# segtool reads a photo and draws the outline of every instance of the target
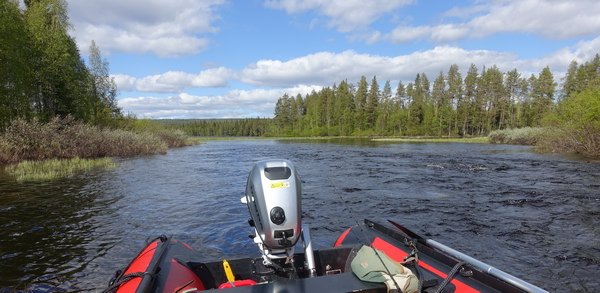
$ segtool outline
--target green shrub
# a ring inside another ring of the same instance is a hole
[[[488,136],[490,143],[497,144],[507,144],[530,145],[535,145],[546,135],[549,130],[545,128],[536,128],[527,127],[523,128],[513,129],[496,130],[491,132]]]
[[[546,123],[560,129],[552,135],[547,136],[540,144],[540,148],[546,151],[565,152],[574,152],[582,154],[589,157],[600,157],[600,86],[594,88],[590,88],[567,98],[559,104],[556,112],[546,117]]]

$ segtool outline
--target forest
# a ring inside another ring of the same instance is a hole
[[[117,88],[110,76],[107,61],[101,57],[100,50],[94,43],[90,44],[88,66],[82,59],[74,39],[68,34],[69,25],[66,2],[58,0],[25,0],[25,9],[21,10],[15,1],[1,0],[0,5],[0,42],[2,46],[0,52],[0,84],[0,130],[6,128],[14,119],[37,119],[41,121],[48,121],[57,116],[63,117],[69,115],[78,120],[95,124],[109,124],[112,119],[122,116],[116,102]]]
[[[572,62],[564,80],[562,88],[558,88],[555,76],[547,66],[536,75],[524,76],[516,69],[503,73],[496,65],[479,70],[473,63],[463,78],[457,65],[451,65],[447,72],[440,72],[431,83],[425,72],[417,74],[414,81],[404,84],[400,81],[393,90],[389,81],[384,82],[382,91],[376,77],[372,78],[369,84],[363,75],[356,86],[345,80],[303,97],[299,95],[292,97],[284,95],[278,100],[274,111],[276,132],[282,135],[322,135],[437,136],[482,136],[499,129],[544,126],[548,115],[554,111],[560,102],[578,93],[598,80],[600,65],[600,58],[597,54],[594,59],[582,65]]]

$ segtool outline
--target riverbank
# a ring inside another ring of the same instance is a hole
[[[468,137],[464,138],[456,137],[391,137],[389,138],[374,138],[373,141],[396,142],[419,143],[485,143],[489,143],[488,137]]]
[[[208,141],[237,140],[308,140],[321,141],[345,139],[361,139],[384,142],[396,142],[419,143],[489,143],[488,137],[469,137],[465,138],[455,137],[384,137],[358,136],[320,136],[298,137],[275,137],[261,136],[259,137],[193,137],[189,139],[197,142]]]
[[[115,128],[101,127],[87,124],[68,118],[56,118],[46,123],[36,121],[14,120],[0,136],[0,165],[4,165],[8,173],[13,175],[17,178],[38,178],[44,180],[67,176],[77,172],[99,167],[112,167],[111,163],[103,158],[143,155],[164,154],[168,148],[185,146],[196,143],[188,138],[183,132],[158,128],[137,127],[132,123],[122,128]],[[34,177],[29,177],[28,172]]]
[[[489,141],[493,144],[504,144],[527,145],[534,146],[538,152],[551,153],[573,153],[582,155],[588,158],[600,158],[600,129],[594,129],[590,124],[586,127],[569,128],[559,127],[553,127],[525,128],[498,130],[494,131],[489,134]]]

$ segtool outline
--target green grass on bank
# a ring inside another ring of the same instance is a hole
[[[454,137],[447,138],[441,137],[443,138],[419,137],[399,137],[397,138],[377,138],[373,139],[374,141],[393,142],[421,143],[489,143],[488,137],[470,137],[466,138]]]
[[[68,177],[69,177],[82,172],[86,172],[95,169],[114,169],[117,165],[111,158],[83,159],[76,157],[77,158],[65,159],[52,159],[41,161],[25,161],[6,167],[6,172],[20,182],[31,181],[45,181]]]
[[[367,137],[363,137],[341,136],[314,136],[304,137],[300,136],[296,137],[280,136],[257,136],[253,137],[245,136],[207,136],[203,137],[191,137],[190,140],[196,143],[199,143],[205,141],[225,141],[248,140],[322,140],[345,139],[361,139],[359,138],[370,139]]]
[[[196,142],[228,140],[312,140],[317,141],[345,139],[365,139],[374,141],[387,142],[432,143],[489,143],[488,137],[473,137],[463,138],[455,137],[451,138],[413,137],[384,137],[374,138],[367,136],[321,136],[299,137],[268,137],[264,136],[262,137],[194,137],[190,139]]]

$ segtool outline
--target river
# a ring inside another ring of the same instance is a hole
[[[258,255],[258,251],[248,238],[247,208],[239,202],[245,188],[246,177],[255,161],[270,158],[285,158],[294,162],[303,180],[303,221],[311,226],[313,241],[317,247],[329,247],[344,229],[365,217],[381,222],[391,218],[420,233],[551,291],[599,292],[600,285],[600,164],[566,156],[536,154],[527,147],[517,146],[476,144],[378,143],[361,140],[312,141],[242,140],[238,141],[211,141],[196,146],[170,150],[167,154],[118,160],[119,167],[110,171],[99,171],[53,182],[19,184],[0,172],[0,292],[26,291],[45,292],[100,291],[116,270],[127,264],[149,238],[163,234],[172,235],[185,241],[209,257],[215,258]]]

